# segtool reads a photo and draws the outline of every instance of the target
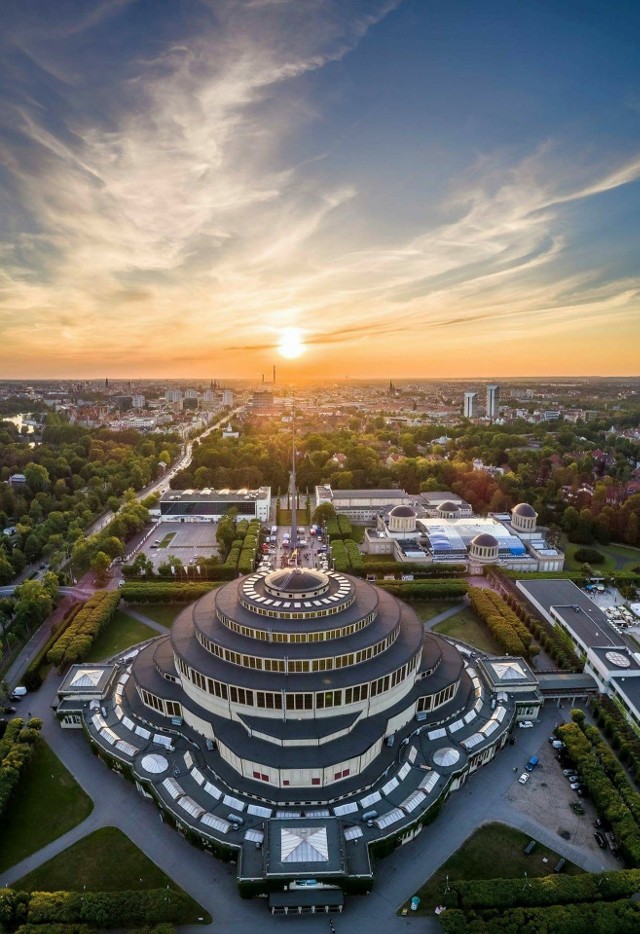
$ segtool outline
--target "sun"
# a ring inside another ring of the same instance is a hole
[[[282,357],[289,359],[294,359],[300,356],[305,352],[306,348],[301,336],[299,328],[284,328],[281,334],[278,346],[278,351]]]

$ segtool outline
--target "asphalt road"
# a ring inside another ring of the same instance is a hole
[[[43,736],[94,801],[94,810],[88,819],[71,832],[1,875],[0,885],[8,885],[99,826],[118,826],[132,841],[214,916],[212,930],[224,934],[252,934],[280,930],[284,923],[291,932],[327,930],[327,918],[271,918],[263,899],[241,900],[236,891],[234,865],[225,864],[187,844],[179,834],[161,822],[155,804],[137,794],[135,787],[108,770],[93,754],[80,731],[61,730],[51,710],[59,677],[53,672],[38,693],[22,700],[21,711],[44,718]],[[532,730],[518,731],[516,746],[507,746],[492,762],[470,777],[466,785],[451,796],[437,820],[414,840],[378,864],[376,885],[371,895],[348,898],[345,916],[333,918],[336,931],[365,931],[369,934],[390,934],[411,927],[422,932],[441,931],[436,918],[398,918],[396,910],[464,841],[483,822],[500,820],[519,828],[589,871],[600,871],[605,854],[596,857],[578,848],[510,805],[507,794],[525,760],[543,744],[560,715],[557,708],[548,708]]]

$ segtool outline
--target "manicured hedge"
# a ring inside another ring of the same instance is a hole
[[[40,673],[40,669],[44,662],[51,648],[62,634],[68,629],[75,617],[82,607],[82,602],[74,602],[66,612],[61,622],[52,631],[51,635],[44,645],[36,654],[22,676],[22,682],[27,689],[32,692],[38,690],[42,683],[42,678]]]
[[[339,537],[331,541],[331,554],[333,562],[333,566],[336,571],[347,573],[350,571],[351,567],[345,544]]]
[[[347,555],[352,571],[356,574],[364,574],[364,566],[362,557],[358,545],[352,539],[345,539],[344,544]]]
[[[637,783],[640,778],[640,737],[633,729],[630,724],[611,698],[603,694],[591,700],[591,708],[595,720],[619,756],[620,760],[630,766],[630,772]]]
[[[32,756],[35,744],[42,726],[42,721],[35,719],[31,720],[26,727],[23,719],[15,718],[9,722],[0,743],[0,819],[6,810],[12,794],[20,779],[22,771]],[[2,916],[0,912],[0,926],[2,923]]]
[[[337,520],[339,531],[344,539],[350,539],[352,535],[352,525],[350,521],[346,516],[342,515],[338,515]]]
[[[446,934],[584,934],[589,931],[599,934],[635,934],[640,924],[640,906],[625,899],[614,902],[558,905],[541,908],[513,908],[485,918],[481,917],[475,912],[465,913],[459,910],[447,910],[439,917],[439,921]]]
[[[163,604],[191,602],[203,596],[220,585],[219,582],[172,582],[162,583],[128,583],[121,589],[122,597],[127,603],[136,604]]]
[[[187,917],[192,905],[186,894],[169,889],[155,889],[146,891],[112,892],[35,892],[28,896],[27,922],[31,924],[63,924],[84,923],[100,928],[120,928],[164,922],[179,923]]]
[[[92,595],[76,615],[70,625],[59,636],[47,654],[48,661],[57,666],[59,670],[70,664],[82,661],[87,655],[96,639],[113,618],[120,600],[120,592],[99,591]]]
[[[640,867],[640,826],[636,815],[640,815],[640,797],[629,785],[624,772],[599,737],[595,728],[585,726],[583,711],[575,711],[574,722],[560,726],[556,732],[565,743],[567,753],[577,770],[586,788],[602,816],[610,823],[621,853],[627,863],[635,867]],[[595,748],[591,748],[595,740]]]
[[[385,590],[405,600],[457,600],[465,596],[469,590],[467,582],[463,580],[446,579],[442,580],[417,581],[400,583],[380,581],[380,586]]]
[[[387,574],[412,574],[418,578],[429,578],[462,577],[466,576],[467,570],[465,565],[440,563],[436,562],[427,564],[422,564],[407,562],[400,563],[390,559],[386,561],[373,560],[370,556],[364,555],[364,565],[367,573],[379,576]]]
[[[506,654],[517,656],[528,656],[532,637],[501,597],[493,591],[483,588],[471,587],[469,591],[469,597],[473,608],[481,620],[487,627]]]

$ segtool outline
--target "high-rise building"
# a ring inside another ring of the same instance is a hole
[[[170,388],[165,391],[165,397],[166,401],[171,402],[179,402],[183,400],[182,391],[178,389],[172,389]]]
[[[224,407],[232,407],[234,400],[234,395],[232,390],[226,389],[222,389],[222,403]]]
[[[464,393],[464,398],[463,413],[464,417],[471,419],[476,417],[477,413],[477,392],[469,391]]]
[[[500,408],[499,389],[499,384],[488,384],[486,390],[487,394],[486,399],[486,414],[489,419],[495,419],[499,417]]]
[[[145,396],[141,394],[134,394],[132,397],[132,403],[134,408],[143,408],[145,404]]]

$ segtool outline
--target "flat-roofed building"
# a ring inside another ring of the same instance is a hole
[[[163,495],[158,505],[150,510],[151,514],[165,521],[213,521],[228,513],[230,509],[235,508],[239,518],[258,518],[262,522],[269,522],[271,505],[271,487],[262,487],[256,490],[243,489],[237,490],[224,489],[220,490],[207,489],[199,490],[170,491]]]
[[[363,523],[371,522],[389,506],[404,505],[410,505],[416,497],[408,494],[403,490],[394,489],[378,490],[343,490],[333,489],[329,484],[315,487],[315,507],[325,503],[331,503],[338,514],[346,516],[356,522]]]

